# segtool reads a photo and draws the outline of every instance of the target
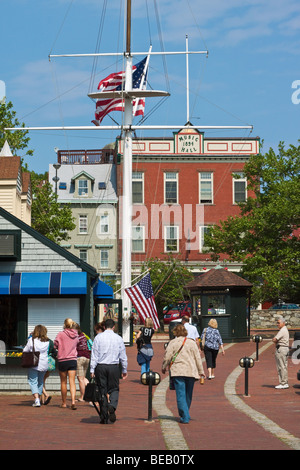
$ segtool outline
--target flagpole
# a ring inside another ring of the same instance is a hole
[[[121,293],[123,309],[123,324],[122,335],[125,343],[130,343],[130,330],[129,319],[131,312],[131,302],[125,291],[125,286],[131,285],[131,244],[132,202],[132,132],[131,128],[132,124],[133,101],[131,97],[125,95],[124,104],[124,127],[125,125],[124,138],[123,169],[123,184],[122,207],[122,254]],[[125,56],[126,60],[125,77],[125,91],[132,91],[132,67],[131,44],[131,0],[127,0],[127,19],[126,23],[127,27],[126,36],[126,51]]]
[[[187,121],[188,123],[190,118],[189,113],[189,69],[188,52],[188,35],[186,35],[186,73],[187,91]]]

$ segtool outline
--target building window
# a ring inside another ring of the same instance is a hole
[[[178,231],[178,227],[176,226],[166,226],[165,229],[165,252],[178,252],[179,246]]]
[[[210,226],[200,226],[199,229],[200,233],[199,242],[199,252],[201,252],[202,253],[204,249],[208,249],[210,247],[205,246],[205,234],[208,234],[211,228]]]
[[[81,196],[87,196],[88,194],[88,180],[84,179],[80,180],[78,180],[78,195]]]
[[[144,202],[144,174],[141,172],[133,172],[132,177],[132,202],[136,204],[143,204]]]
[[[88,220],[86,215],[80,215],[79,218],[79,233],[82,234],[87,234],[88,232]]]
[[[108,214],[105,214],[100,216],[100,233],[103,234],[108,234],[109,232],[109,219]]]
[[[100,253],[100,268],[108,268],[109,266],[108,262],[109,260],[109,254],[108,250],[101,250]]]
[[[199,176],[200,200],[200,204],[212,204],[213,202],[213,173],[211,172],[200,172]]]
[[[166,172],[164,174],[165,196],[165,203],[168,204],[177,204],[178,200],[178,173],[174,172]]]
[[[243,173],[244,172],[235,172],[233,175],[233,203],[236,204],[241,202],[245,202],[247,197],[246,192],[246,179]]]
[[[8,260],[21,261],[21,230],[0,230],[0,260]]]
[[[87,262],[88,262],[88,257],[87,250],[83,249],[80,249],[79,253],[79,257],[82,261]]]
[[[145,227],[143,226],[132,226],[132,252],[145,252],[144,239],[145,241],[144,232]]]

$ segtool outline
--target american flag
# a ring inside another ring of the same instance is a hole
[[[150,272],[140,280],[140,281],[131,287],[126,289],[125,290],[130,299],[134,305],[143,323],[148,316],[152,319],[155,329],[159,328],[160,324],[159,323],[156,306],[155,304],[153,290],[150,276]]]
[[[95,120],[91,121],[96,125],[99,125],[105,116],[112,111],[124,111],[124,100],[119,98],[114,99],[110,98],[108,99],[98,99],[96,103]],[[125,71],[113,73],[99,82],[98,89],[100,91],[120,91],[124,89],[125,81]],[[146,80],[147,70],[145,73],[145,66],[147,58],[146,56],[141,62],[132,67],[133,72],[132,75],[132,87],[138,89],[146,89]],[[133,115],[135,116],[144,114],[145,104],[145,99],[141,98],[133,101]],[[144,74],[144,80],[141,88],[141,82]]]

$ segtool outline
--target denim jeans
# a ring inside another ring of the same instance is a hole
[[[42,395],[43,389],[43,382],[44,376],[46,373],[46,371],[39,371],[35,369],[29,369],[28,372],[28,382],[30,386],[32,394],[38,393],[36,394]]]
[[[146,372],[149,372],[150,370],[150,361],[147,361],[142,364],[141,365],[141,375]]]
[[[192,399],[193,390],[195,379],[192,377],[186,377],[176,376],[178,377],[173,377],[176,394],[178,412],[180,417],[180,422],[187,423],[191,420],[189,410],[191,405]]]

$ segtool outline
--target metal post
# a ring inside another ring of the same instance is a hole
[[[248,365],[246,361],[245,370],[245,396],[248,396]]]
[[[149,371],[149,380],[148,397],[148,421],[151,422],[152,420],[152,391],[153,377],[154,379],[152,371]]]

